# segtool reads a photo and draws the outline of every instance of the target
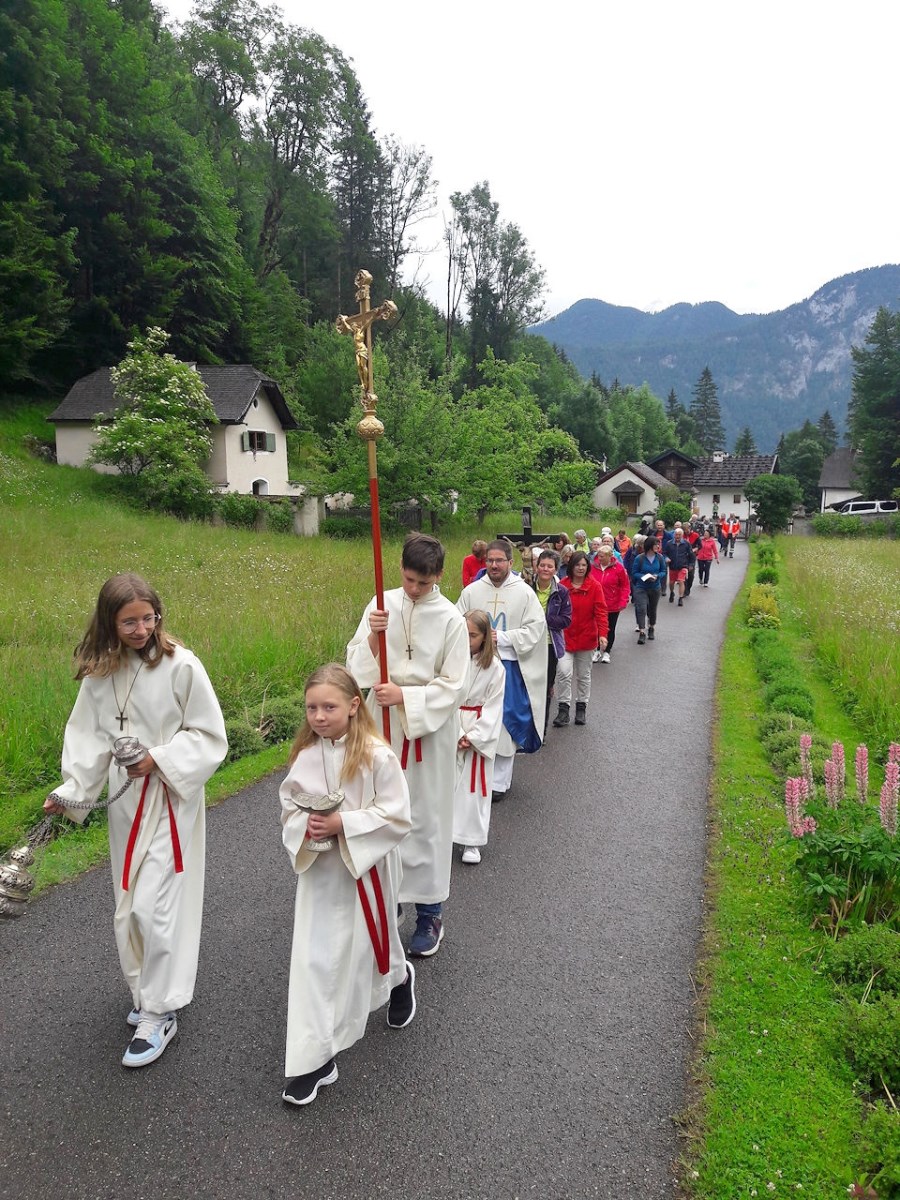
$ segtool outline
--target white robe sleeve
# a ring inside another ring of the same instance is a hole
[[[106,782],[112,756],[108,734],[100,727],[94,693],[94,688],[86,678],[81,684],[76,700],[65,730],[61,764],[63,783],[53,790],[63,803],[67,800],[94,802],[99,796]],[[83,823],[89,814],[88,809],[66,809],[66,816],[74,822]]]
[[[506,672],[499,660],[495,659],[492,665],[492,675],[488,682],[483,699],[479,701],[482,711],[475,723],[465,734],[476,751],[489,759],[494,757],[500,734],[503,716],[503,704],[506,681]]]
[[[159,774],[180,797],[188,798],[201,794],[206,782],[225,758],[228,746],[222,712],[208,676],[200,661],[189,653],[176,669],[172,682],[175,698],[183,714],[182,728],[166,744],[150,748],[150,753],[156,763]]]
[[[516,628],[498,632],[497,641],[498,648],[511,648],[519,659],[527,656],[533,652],[537,646],[546,644],[547,630],[546,617],[539,601],[530,588],[523,584],[527,589],[529,594],[526,600],[520,623]]]
[[[369,688],[381,681],[379,658],[372,653],[368,640],[371,633],[369,626],[369,615],[375,609],[376,601],[374,597],[366,607],[356,631],[347,647],[346,660],[347,668],[354,677],[361,688]]]
[[[408,786],[398,759],[390,749],[378,747],[374,753],[372,780],[374,796],[369,804],[358,810],[342,811],[343,829],[339,841],[342,857],[352,876],[358,879],[403,841],[411,828]]]

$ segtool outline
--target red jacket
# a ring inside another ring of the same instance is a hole
[[[608,634],[608,613],[603,587],[589,573],[582,587],[577,589],[572,587],[572,580],[568,578],[562,580],[562,586],[568,589],[572,604],[572,623],[564,632],[567,653],[573,653],[577,651],[596,650],[600,636],[606,638]]]
[[[696,555],[698,561],[711,561],[714,557],[718,562],[718,546],[715,538],[711,535],[704,536],[697,550]]]
[[[474,581],[475,577],[480,570],[485,567],[485,559],[480,559],[475,555],[471,553],[463,558],[462,569],[462,579],[463,587]]]
[[[630,594],[630,583],[627,571],[618,560],[612,558],[608,567],[602,570],[596,562],[592,567],[592,575],[603,587],[608,612],[617,612],[622,610],[628,605]]]

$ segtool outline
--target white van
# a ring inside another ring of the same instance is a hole
[[[856,515],[861,515],[881,513],[896,513],[900,506],[896,500],[874,501],[852,500],[844,503],[837,510],[839,514]]]

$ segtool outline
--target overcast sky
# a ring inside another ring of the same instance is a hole
[[[892,0],[758,0],[754,5],[702,0],[645,0],[638,4],[561,0],[531,8],[501,0],[458,0],[446,5],[418,1],[281,0],[286,18],[316,31],[351,59],[368,100],[376,132],[426,146],[440,185],[441,213],[448,213],[448,195],[487,179],[503,219],[517,223],[548,277],[547,316],[587,296],[652,311],[676,302],[720,301],[738,312],[770,312],[803,300],[832,278],[862,268],[900,262],[896,89],[900,7]],[[419,271],[439,304],[445,268],[439,251]],[[172,17],[183,18],[192,6],[182,0],[162,0]],[[438,219],[430,240],[441,239]]]

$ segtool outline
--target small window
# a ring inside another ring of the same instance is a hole
[[[715,504],[719,504],[720,502],[720,495],[718,494],[714,494],[712,498],[713,503]]]
[[[733,504],[738,504],[742,503],[742,497],[741,493],[736,493],[738,494],[733,494]]]
[[[275,434],[264,431],[247,430],[242,432],[241,437],[242,449],[246,451],[259,452],[275,452]]]

